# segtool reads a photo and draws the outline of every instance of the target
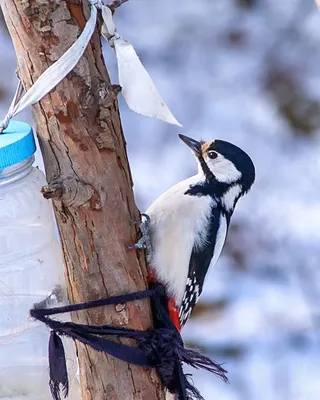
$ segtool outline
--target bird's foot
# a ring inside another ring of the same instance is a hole
[[[151,220],[149,216],[146,214],[141,214],[142,218],[143,218],[142,222],[140,221],[136,222],[139,224],[139,228],[141,233],[141,237],[138,242],[134,245],[133,246],[129,246],[129,249],[133,250],[146,249],[151,249],[151,243],[149,233],[149,229],[151,224]]]

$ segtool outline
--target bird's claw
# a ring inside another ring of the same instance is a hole
[[[139,228],[141,233],[141,237],[137,243],[132,246],[129,246],[128,249],[133,250],[149,249],[151,246],[149,234],[149,230],[151,222],[151,218],[146,214],[142,214],[140,215],[144,218],[143,222],[139,221],[135,223],[139,224]]]
[[[146,239],[142,238],[135,244],[136,245],[130,246],[127,248],[131,250],[135,250],[146,249],[147,247],[147,243],[146,245],[145,240]]]

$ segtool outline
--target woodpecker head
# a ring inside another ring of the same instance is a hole
[[[204,175],[208,185],[219,185],[221,189],[220,197],[224,196],[225,199],[230,198],[230,204],[226,204],[226,208],[233,208],[238,198],[249,191],[255,179],[255,170],[254,165],[250,157],[242,150],[238,147],[228,142],[221,140],[215,140],[207,142],[198,141],[180,134],[180,139],[191,148],[199,163],[199,169]],[[225,195],[229,192],[229,196]]]

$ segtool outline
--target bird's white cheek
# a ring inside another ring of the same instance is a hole
[[[205,161],[211,171],[215,176],[218,181],[226,183],[230,183],[238,181],[241,177],[241,173],[235,166],[232,162],[223,157],[224,156],[219,155],[216,159],[210,159],[209,157],[205,157]]]
[[[212,172],[214,172],[215,167],[217,163],[216,164],[215,160],[211,159],[208,157],[204,157],[204,160],[207,165],[211,171]]]

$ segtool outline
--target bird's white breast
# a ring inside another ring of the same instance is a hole
[[[184,195],[191,185],[199,182],[199,176],[194,176],[173,186],[153,203],[146,212],[150,216],[151,220],[150,233],[153,253],[148,256],[148,262],[151,267],[155,269],[159,280],[166,285],[169,296],[175,298],[179,306],[181,302],[184,294],[188,271],[190,258],[192,250],[195,245],[201,246],[205,240],[208,225],[210,221],[211,210],[215,202],[210,196],[200,196]],[[218,252],[219,253],[213,257],[218,258],[224,242],[225,237],[225,233],[221,231],[221,237]]]

